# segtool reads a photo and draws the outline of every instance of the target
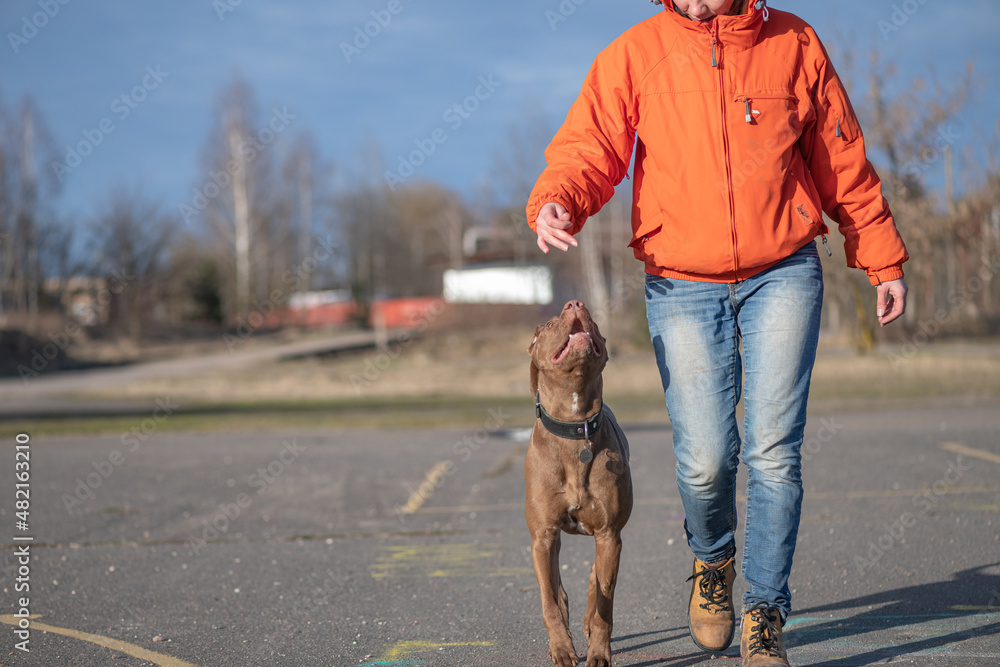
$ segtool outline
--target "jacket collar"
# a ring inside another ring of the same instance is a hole
[[[690,37],[710,48],[712,39],[717,39],[724,48],[733,48],[737,50],[745,50],[756,44],[761,29],[768,16],[766,2],[762,0],[747,0],[744,12],[740,14],[717,16],[706,21],[693,20],[680,13],[674,6],[673,0],[663,0],[664,9],[688,37]]]

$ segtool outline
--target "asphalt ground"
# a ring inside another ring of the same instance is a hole
[[[31,438],[29,530],[17,530],[14,486],[15,442],[9,436],[2,449],[0,665],[163,665],[168,667],[243,665],[548,665],[549,659],[523,513],[523,461],[528,425],[484,402],[480,427],[424,430],[346,430],[221,434],[153,432],[140,439],[128,435]],[[943,666],[1000,664],[1000,400],[985,399],[966,405],[811,415],[807,429],[803,516],[791,584],[795,607],[785,634],[792,665],[846,666],[891,663]],[[738,646],[716,655],[699,652],[687,635],[685,613],[691,557],[685,543],[668,425],[624,425],[631,444],[636,507],[625,531],[612,646],[617,666],[689,665],[738,659]],[[582,619],[593,540],[582,536],[564,536],[562,559],[576,650],[585,653]],[[29,653],[16,649],[19,598],[28,596]],[[19,548],[30,545],[28,592],[17,592]]]

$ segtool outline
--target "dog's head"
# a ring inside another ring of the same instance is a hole
[[[538,376],[540,372],[554,376],[577,377],[587,380],[600,376],[608,360],[606,342],[584,304],[579,301],[570,301],[564,307],[561,314],[536,328],[533,341],[528,349],[531,360],[531,384],[532,396],[538,389]]]

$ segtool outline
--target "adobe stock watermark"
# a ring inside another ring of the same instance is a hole
[[[944,475],[928,488],[912,497],[912,504],[919,509],[915,512],[904,512],[890,524],[883,524],[883,531],[876,539],[871,541],[865,555],[855,555],[853,561],[860,576],[872,570],[888,552],[901,542],[907,530],[915,526],[920,518],[929,514],[947,492],[963,478],[964,474],[975,467],[974,463],[963,464],[962,457],[958,457],[950,462]]]
[[[291,294],[298,290],[305,278],[317,270],[319,266],[333,255],[333,250],[340,245],[332,240],[332,236],[328,235],[326,240],[318,240],[311,254],[294,267],[285,271],[282,277],[283,287],[273,289],[266,300],[255,300],[247,319],[239,323],[234,334],[227,333],[223,334],[223,341],[229,351],[233,352],[240,343],[247,340],[261,327],[265,324],[268,316],[285,303]]]
[[[363,389],[377,381],[381,376],[403,352],[405,348],[423,333],[433,321],[445,311],[446,303],[441,299],[435,299],[427,310],[417,320],[417,326],[410,330],[402,332],[399,336],[391,340],[375,355],[366,359],[364,370],[360,373],[354,373],[349,377],[356,394],[361,395]]]
[[[237,8],[243,4],[243,0],[213,0],[212,5],[220,22],[224,22],[227,14],[234,12]]]
[[[884,41],[888,41],[890,36],[898,31],[920,10],[921,6],[927,4],[928,0],[905,0],[898,4],[892,4],[888,22],[884,19],[879,19],[876,24],[882,35]]]
[[[488,409],[488,416],[481,427],[471,433],[467,434],[452,444],[451,452],[460,458],[460,462],[466,462],[488,442],[510,419],[510,415],[505,414],[502,408]],[[417,489],[410,489],[410,497],[405,505],[396,505],[394,511],[401,524],[405,517],[414,514],[434,493],[444,482],[445,478],[454,474],[459,466],[453,458],[437,464]]]
[[[924,319],[917,324],[918,331],[908,338],[900,350],[889,355],[890,366],[897,371],[904,363],[909,361],[941,332],[942,328],[954,315],[962,310],[969,301],[1000,273],[1000,257],[994,254],[984,260],[975,274],[962,285],[953,288],[946,297],[948,307],[937,309],[932,318]]]
[[[75,337],[79,335],[83,326],[74,320],[69,320],[60,332],[47,334],[50,342],[43,345],[40,349],[34,347],[30,354],[30,359],[25,363],[19,363],[16,369],[24,385],[28,384],[30,380],[45,372],[60,353],[65,351]],[[99,306],[106,307],[111,303],[112,296],[122,293],[136,277],[128,274],[115,270],[107,280],[108,286],[100,290],[97,294],[96,301]]]
[[[555,10],[549,9],[545,11],[545,17],[552,31],[556,31],[561,24],[564,23],[576,12],[578,7],[585,4],[586,0],[561,0]]]
[[[38,0],[37,4],[41,11],[34,12],[29,16],[23,15],[19,32],[8,31],[7,37],[14,54],[18,54],[21,48],[26,45],[59,14],[63,6],[68,5],[71,0]]]
[[[246,492],[239,492],[232,502],[220,504],[210,519],[201,521],[202,527],[200,535],[194,535],[187,540],[186,544],[196,556],[209,541],[218,539],[229,531],[232,525],[253,503],[254,497]],[[247,478],[247,484],[256,490],[255,496],[259,496],[267,492],[278,478],[282,476],[291,465],[296,462],[307,447],[298,445],[296,437],[283,441],[280,453],[265,466],[261,466]]]
[[[835,415],[828,418],[825,417],[820,419],[820,425],[815,434],[804,441],[801,448],[803,461],[809,461],[819,453],[824,446],[834,440],[834,439],[845,426],[837,422]]]
[[[908,176],[914,179],[919,179],[942,158],[946,150],[954,146],[963,136],[959,130],[965,127],[959,121],[956,129],[956,123],[950,123],[945,127],[939,127],[933,145],[928,146],[902,166],[900,173],[904,176]],[[894,185],[893,190],[898,195],[907,187],[904,179],[898,179]]]
[[[450,138],[444,127],[437,127],[425,137],[413,140],[416,148],[405,155],[399,154],[396,172],[388,170],[383,174],[391,191],[395,191],[396,187],[402,184],[410,177]],[[492,74],[478,77],[478,84],[470,95],[446,108],[442,115],[442,120],[452,132],[459,130],[463,125],[480,107],[482,103],[490,99],[503,84]]]
[[[82,138],[73,145],[66,144],[63,162],[52,160],[51,167],[60,184],[69,173],[71,173],[111,134],[117,129],[114,119],[109,116],[101,119],[94,128],[81,130]],[[125,121],[138,106],[149,97],[150,93],[156,90],[170,74],[162,70],[160,65],[146,67],[144,75],[138,84],[110,101],[110,111],[119,122]]]
[[[353,57],[361,54],[392,22],[394,17],[402,13],[405,8],[401,0],[390,0],[384,9],[374,10],[370,12],[373,20],[354,26],[352,41],[341,41],[339,47],[347,63],[351,63]]]
[[[91,462],[94,471],[76,479],[76,485],[72,494],[63,492],[61,499],[67,512],[71,514],[76,509],[95,497],[95,491],[103,485],[126,460],[127,454],[136,452],[145,442],[157,432],[161,424],[176,412],[181,406],[169,398],[157,400],[150,415],[121,435],[120,441],[126,451],[116,449],[110,452],[107,458]]]
[[[274,107],[268,123],[255,134],[244,139],[237,149],[241,159],[232,159],[227,162],[224,170],[210,172],[207,179],[201,187],[193,189],[193,197],[190,203],[179,204],[179,212],[187,225],[207,208],[208,204],[230,186],[234,177],[241,175],[244,169],[275,140],[277,136],[287,129],[296,116],[284,106],[280,111]]]
[[[716,188],[720,194],[727,195],[730,189],[736,190],[742,188],[763,167],[769,163],[773,164],[776,160],[776,156],[783,152],[794,138],[790,130],[786,128],[776,137],[770,137],[764,141],[762,146],[747,149],[744,153],[744,159],[738,163],[734,162],[731,177],[717,182]],[[811,219],[805,221],[811,224]]]

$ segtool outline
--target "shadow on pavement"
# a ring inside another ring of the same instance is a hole
[[[689,629],[685,626],[635,634],[612,638],[612,647],[619,646],[613,651],[615,655],[626,654],[662,645],[673,641],[689,639]],[[639,656],[652,658],[638,663],[630,663],[631,667],[650,667],[662,665],[669,665],[673,667],[685,667],[716,659],[721,656],[738,659],[739,655],[739,639],[737,635],[735,650],[732,646],[725,653],[709,653],[701,651],[694,651],[685,655],[659,656],[655,657]],[[646,641],[625,647],[620,646],[623,641],[648,638]],[[665,633],[679,633],[679,634],[652,639],[653,636]]]
[[[863,634],[897,630],[886,644],[894,644],[845,657],[815,663],[816,667],[843,667],[847,665],[865,665],[887,661],[917,652],[940,648],[976,637],[1000,635],[1000,576],[983,574],[982,570],[1000,565],[996,563],[956,572],[951,580],[907,587],[873,594],[798,611],[789,621],[794,630],[786,635],[790,649],[816,643],[846,639]],[[926,638],[921,630],[910,636],[900,630],[906,626],[931,620],[968,618],[982,615],[987,622],[975,628],[947,630]],[[807,622],[809,614],[828,613],[843,609],[856,609],[860,607],[872,607],[872,609],[847,618],[828,620],[801,628],[794,628],[794,624]]]

